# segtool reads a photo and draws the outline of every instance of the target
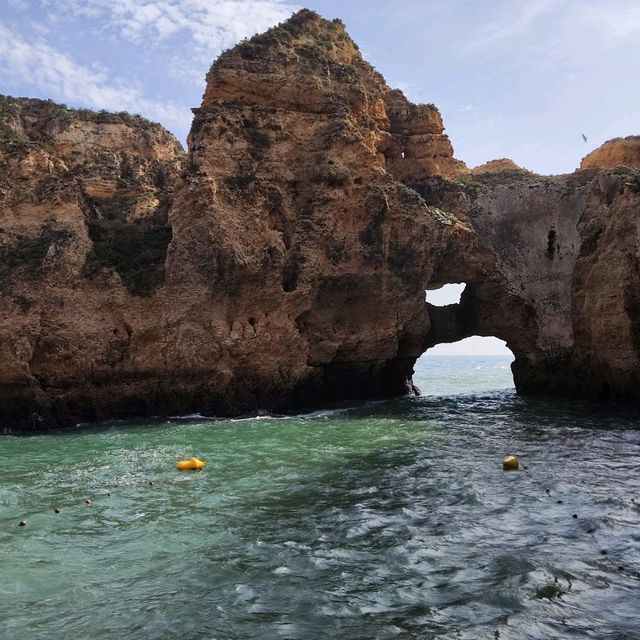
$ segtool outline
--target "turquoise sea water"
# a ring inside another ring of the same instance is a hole
[[[0,639],[259,639],[480,638],[640,638],[640,414],[627,408],[518,398],[513,391],[508,357],[432,357],[419,362],[416,381],[426,395],[302,415],[230,420],[197,418],[85,428],[51,435],[0,438]],[[210,461],[204,472],[177,472],[175,461],[193,454]],[[503,455],[516,452],[528,469],[505,474],[500,467]]]

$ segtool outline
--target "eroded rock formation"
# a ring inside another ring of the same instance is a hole
[[[568,176],[539,177],[504,161],[469,172],[455,157],[435,106],[412,104],[366,63],[339,21],[330,22],[304,10],[285,23],[224,53],[211,69],[201,107],[196,109],[187,158],[168,132],[137,117],[68,110],[47,101],[1,99],[0,112],[0,423],[18,429],[119,417],[200,412],[226,414],[315,405],[334,400],[399,395],[409,388],[414,361],[428,346],[474,334],[504,337],[516,356],[514,375],[519,391],[638,397],[640,343],[636,221],[640,199],[640,179],[635,169],[591,169]],[[437,310],[424,303],[424,289],[455,280],[469,283],[461,304]]]
[[[608,141],[586,156],[581,162],[580,169],[597,168],[612,168],[621,166],[625,166],[635,168],[640,168],[640,136],[629,136],[625,138],[616,138]]]
[[[286,23],[223,54],[210,71],[202,105],[197,111],[190,137],[189,171],[172,210],[173,241],[167,266],[167,286],[184,298],[179,307],[188,309],[195,344],[208,346],[207,362],[222,363],[226,377],[220,385],[245,396],[231,406],[273,406],[274,402],[312,402],[314,398],[374,397],[405,391],[415,356],[419,352],[428,320],[424,312],[424,286],[451,227],[435,218],[418,195],[393,178],[386,168],[401,163],[403,149],[422,149],[414,156],[405,151],[404,161],[416,177],[430,173],[425,167],[439,165],[450,174],[457,165],[435,107],[415,108],[365,62],[339,21],[328,22],[304,11]],[[418,141],[423,133],[432,145]]]
[[[504,339],[517,357],[512,367],[518,391],[606,398],[638,397],[640,365],[637,334],[637,310],[640,293],[637,251],[640,204],[640,173],[622,168],[609,171],[581,171],[567,176],[541,177],[520,170],[478,175],[449,183],[435,178],[412,185],[427,201],[453,212],[473,230],[470,235],[451,238],[447,259],[434,269],[436,282],[468,282],[461,304],[441,309],[428,306],[432,324],[426,346],[474,335],[492,335]]]
[[[498,173],[503,171],[518,170],[524,170],[512,160],[507,158],[502,158],[489,161],[470,170],[470,172],[474,174],[493,173]]]
[[[129,402],[126,390],[131,376],[141,375],[139,365],[130,364],[144,335],[162,336],[156,289],[163,283],[167,248],[171,239],[168,210],[184,154],[176,140],[160,127],[135,116],[70,110],[49,101],[4,98],[0,100],[0,421],[3,425],[30,427],[110,416],[112,406]],[[148,352],[161,352],[159,341]]]

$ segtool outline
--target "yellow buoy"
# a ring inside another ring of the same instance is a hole
[[[202,461],[195,457],[192,457],[188,460],[184,460],[178,461],[176,466],[180,470],[196,470],[203,469],[207,465],[207,461]]]
[[[504,458],[502,463],[503,469],[508,471],[511,470],[519,470],[519,461],[517,457],[513,455],[509,455]]]

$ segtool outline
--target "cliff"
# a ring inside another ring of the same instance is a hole
[[[525,170],[512,160],[507,158],[502,158],[489,161],[470,170],[471,174],[494,173],[499,173],[504,171],[519,170]]]
[[[458,166],[435,107],[414,108],[399,92],[390,90],[380,75],[366,63],[339,21],[328,22],[305,10],[287,22],[223,54],[209,72],[202,106],[197,110],[190,136],[189,172],[172,210],[173,241],[167,265],[167,286],[180,297],[180,308],[189,310],[191,332],[197,343],[211,350],[205,361],[215,362],[225,376],[215,388],[228,390],[215,406],[227,410],[280,406],[357,397],[375,397],[406,392],[428,319],[424,314],[424,283],[451,227],[436,218],[419,196],[391,175],[404,157],[406,175],[428,175],[436,165],[449,176]]]
[[[435,267],[433,278],[438,282],[467,282],[460,304],[442,308],[428,307],[431,324],[425,347],[474,335],[492,335],[506,340],[516,358],[512,368],[518,392],[606,399],[638,399],[640,387],[639,333],[640,285],[636,250],[638,239],[637,219],[640,208],[640,174],[637,170],[623,168],[605,171],[587,170],[564,176],[538,176],[522,171],[478,174],[449,183],[435,178],[412,185],[428,201],[467,222],[473,233],[451,238],[445,260]]]
[[[581,162],[580,169],[597,168],[611,168],[621,166],[625,166],[635,168],[640,168],[640,136],[629,136],[625,138],[616,138],[608,141],[586,156]]]
[[[639,350],[635,216],[640,202],[638,172],[632,169],[591,169],[568,176],[539,177],[502,160],[470,172],[455,156],[434,105],[413,105],[367,64],[339,21],[330,22],[305,9],[286,22],[223,53],[210,70],[201,107],[195,110],[187,157],[164,129],[135,116],[69,110],[47,101],[2,98],[0,110],[0,424],[26,429],[128,416],[169,415],[192,412],[228,414],[316,405],[336,400],[400,395],[410,389],[413,364],[427,346],[477,333],[505,338],[515,355],[514,376],[520,392],[638,397]],[[461,304],[437,310],[424,302],[424,290],[454,280],[468,282]]]
[[[120,375],[134,347],[133,329],[140,321],[154,326],[154,296],[164,277],[166,253],[171,237],[168,215],[174,185],[185,157],[179,143],[161,127],[136,116],[68,109],[48,101],[0,97],[0,363],[0,422],[32,427],[107,416],[111,409],[99,410],[102,403],[108,408],[122,399],[121,391],[103,387],[105,377],[124,387],[128,380]]]

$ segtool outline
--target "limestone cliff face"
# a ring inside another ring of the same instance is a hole
[[[195,111],[187,157],[166,130],[134,116],[70,110],[47,101],[0,97],[0,424],[25,429],[126,416],[174,415],[191,412],[227,414],[316,405],[335,400],[399,395],[409,389],[414,361],[428,346],[474,334],[504,337],[516,355],[514,373],[518,390],[638,398],[640,363],[637,226],[640,178],[633,168],[580,171],[570,176],[539,177],[502,160],[471,172],[455,158],[436,107],[412,104],[366,63],[339,21],[330,22],[305,9],[281,25],[224,53],[210,70],[202,105]],[[455,280],[469,283],[460,305],[438,309],[424,303],[424,290]]]
[[[286,23],[223,54],[211,70],[201,108],[197,109],[185,161],[176,142],[164,131],[136,118],[70,111],[47,102],[5,99],[3,111],[5,190],[1,214],[7,286],[3,290],[2,361],[2,422],[30,427],[124,416],[190,412],[235,413],[354,397],[371,397],[404,393],[429,320],[424,311],[424,288],[437,255],[455,224],[438,219],[419,196],[385,171],[404,153],[409,175],[421,176],[437,167],[449,176],[458,168],[435,107],[413,107],[365,62],[339,21],[328,22],[305,10]]]
[[[581,169],[596,168],[610,168],[624,166],[635,168],[640,168],[640,136],[629,136],[625,138],[617,138],[607,141],[603,145],[586,156],[582,161],[580,167]]]
[[[466,171],[464,163],[453,158],[453,149],[448,137],[443,134],[444,126],[439,112],[434,105],[413,105],[398,89],[385,93],[385,106],[389,118],[391,137],[388,144],[384,146],[385,169],[398,180],[405,182],[435,175],[451,178]]]
[[[154,326],[155,295],[164,278],[164,262],[171,234],[167,213],[184,154],[176,140],[160,127],[135,116],[70,110],[48,101],[0,97],[0,363],[0,421],[4,424],[38,427],[48,423],[88,420],[107,415],[99,409],[126,400],[120,390],[107,390],[102,387],[103,379],[119,379],[119,386],[126,386],[125,369],[138,340],[141,326]]]
[[[518,391],[602,398],[630,399],[639,397],[640,352],[638,348],[638,311],[640,300],[638,261],[638,216],[640,212],[640,173],[630,168],[607,171],[582,171],[566,176],[542,177],[523,171],[477,174],[452,183],[434,179],[412,185],[431,203],[453,212],[472,229],[471,237],[452,236],[446,258],[434,271],[435,282],[468,282],[460,304],[441,309],[428,306],[432,325],[425,346],[475,335],[492,335],[505,339],[517,358],[512,369]]]
[[[499,173],[505,171],[522,171],[524,169],[518,165],[512,160],[507,158],[502,158],[489,161],[470,170],[470,172],[474,174],[493,173]]]
[[[397,160],[407,139],[429,128],[433,155],[446,168],[458,166],[448,145],[443,152],[442,124],[435,108],[412,111],[403,97],[387,87],[380,75],[365,62],[339,21],[328,22],[305,10],[283,25],[242,44],[222,56],[210,70],[202,106],[197,110],[190,137],[189,170],[171,213],[173,239],[167,265],[167,285],[188,313],[187,323],[200,356],[224,375],[217,388],[228,390],[219,403],[232,410],[354,397],[374,397],[405,392],[428,320],[424,312],[424,289],[436,257],[453,226],[438,220],[416,193],[394,179],[386,169]]]

